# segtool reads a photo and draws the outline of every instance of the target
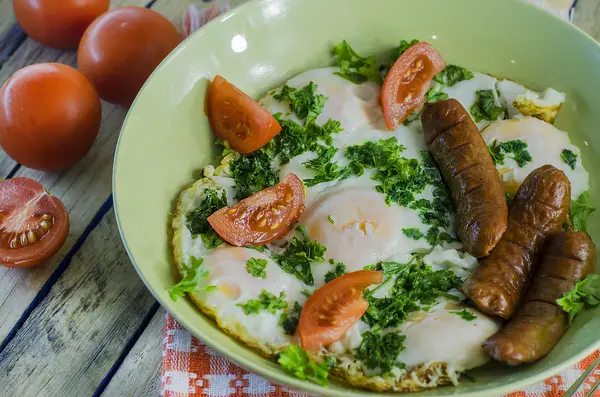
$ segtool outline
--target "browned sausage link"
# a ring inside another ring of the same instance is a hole
[[[509,319],[517,308],[537,262],[537,255],[548,236],[559,232],[566,218],[570,201],[570,182],[563,172],[550,165],[545,165],[535,170],[524,180],[513,199],[508,217],[508,227],[501,239],[491,253],[467,279],[463,286],[464,292],[477,306],[484,313]]]
[[[445,101],[427,104],[422,115],[425,141],[446,182],[450,189],[457,211],[458,234],[467,251],[475,257],[482,257],[488,255],[504,233],[507,225],[507,207],[506,200],[499,176],[482,137],[476,126],[467,112],[457,100],[450,99]]]
[[[593,271],[596,260],[596,248],[586,232],[562,232],[549,240],[545,247],[543,256],[522,304],[512,320],[500,331],[488,339],[484,344],[485,351],[496,360],[512,365],[533,362],[547,355],[558,342],[567,330],[568,314],[557,305],[556,300],[565,293],[573,289],[577,281],[582,280]]]

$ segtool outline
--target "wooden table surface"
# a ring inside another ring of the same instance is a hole
[[[44,265],[31,269],[0,269],[0,396],[158,396],[160,392],[161,353],[164,312],[138,277],[123,248],[116,225],[111,193],[112,161],[117,138],[127,110],[103,102],[103,122],[99,136],[89,154],[73,168],[61,173],[43,173],[23,167],[13,161],[0,150],[0,179],[16,176],[25,176],[38,180],[64,203],[70,215],[70,232],[62,249]],[[10,0],[0,0],[0,85],[18,69],[33,63],[54,62],[76,65],[75,51],[62,51],[46,48],[27,37],[15,21]],[[578,0],[575,24],[600,41],[600,0]],[[149,7],[163,14],[177,24],[185,0],[111,0],[111,6],[134,5]]]

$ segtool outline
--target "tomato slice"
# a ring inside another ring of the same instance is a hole
[[[237,246],[261,245],[281,237],[288,232],[297,221],[303,212],[305,195],[303,183],[295,174],[289,173],[279,184],[263,190],[241,201],[234,206],[222,208],[208,217],[208,221],[219,236],[231,244]]]
[[[394,64],[388,73],[383,84],[381,94],[381,104],[388,130],[393,130],[406,119],[413,112],[423,106],[425,99],[425,95],[429,88],[433,77],[445,68],[445,62],[440,54],[429,44],[425,42],[419,42],[405,51]]]
[[[37,265],[56,253],[64,243],[69,231],[69,220],[67,211],[59,199],[50,195],[40,183],[28,178],[15,178],[0,182],[0,265],[10,267],[28,267]]]
[[[249,153],[258,149],[265,145],[281,131],[281,127],[271,113],[261,107],[258,103],[222,77],[217,75],[209,86],[206,98],[209,121],[214,134],[223,141],[227,141],[230,148],[240,153]]]
[[[315,352],[328,345],[341,339],[345,334],[362,316],[368,308],[368,303],[363,297],[363,291],[369,286],[382,283],[383,273],[379,271],[369,270],[362,270],[343,275],[320,287],[316,292],[312,294],[303,307],[299,320],[299,332],[303,348],[308,351]]]

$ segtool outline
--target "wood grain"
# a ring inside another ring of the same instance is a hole
[[[12,6],[13,0],[0,0],[0,54],[4,48],[10,45],[10,37],[7,37],[7,34],[17,23],[16,19],[14,15]]]
[[[0,355],[0,382],[3,396],[90,396],[109,370],[155,301],[140,279],[125,254],[116,225],[114,213],[111,209],[93,231],[73,259],[69,267],[54,286],[47,297],[33,312],[15,338]]]
[[[165,310],[161,308],[154,316],[152,320],[116,373],[109,385],[102,394],[103,397],[115,396],[140,397],[159,396],[161,385],[161,377],[162,351],[163,333]]]

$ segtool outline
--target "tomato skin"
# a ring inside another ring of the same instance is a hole
[[[14,0],[13,7],[16,17],[24,31],[34,40],[44,45],[55,48],[64,49],[76,48],[86,28],[100,15],[109,9],[110,0]]]
[[[80,72],[69,66],[52,63],[45,63],[27,66],[13,74],[0,89],[0,145],[14,160],[27,167],[43,171],[59,171],[70,167],[82,159],[90,149],[99,131],[101,120],[101,107],[100,100],[92,85]]]
[[[217,137],[223,141],[227,141],[230,148],[240,153],[249,153],[258,149],[265,145],[281,131],[281,127],[275,118],[250,97],[218,74],[208,88],[206,101],[209,120],[212,130]]]
[[[0,266],[13,267],[29,267],[37,265],[56,253],[65,242],[69,230],[69,219],[67,211],[59,199],[50,195],[39,182],[26,178],[15,178],[0,182]]]
[[[181,38],[173,24],[159,13],[142,7],[121,7],[101,15],[85,31],[78,50],[78,66],[82,73],[88,77],[97,90],[101,98],[109,102],[127,107],[131,105],[137,94],[149,76],[164,58],[181,42]]]
[[[277,185],[265,189],[241,201],[233,207],[225,207],[217,211],[208,217],[208,221],[219,236],[231,244],[236,246],[261,245],[267,243],[283,236],[291,229],[303,213],[305,195],[304,186],[300,179],[294,174],[290,173]]]
[[[375,284],[379,284],[384,280],[382,271],[362,270],[346,274],[336,278],[318,289],[308,299],[301,312],[298,330],[303,348],[310,352],[316,352],[328,345],[341,339],[345,334],[362,316],[368,308],[368,304],[361,294],[368,287]]]
[[[412,112],[422,107],[425,101],[425,95],[430,86],[433,77],[445,68],[445,62],[439,53],[429,44],[425,42],[419,42],[405,51],[394,64],[385,78],[381,93],[381,104],[388,130],[392,131],[400,124],[405,121]]]

